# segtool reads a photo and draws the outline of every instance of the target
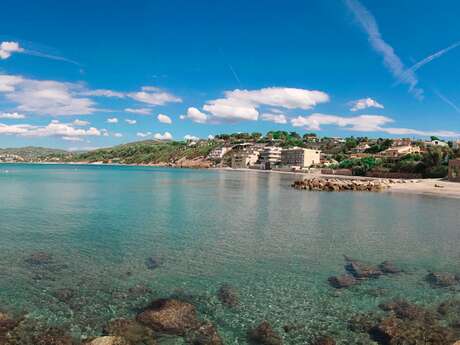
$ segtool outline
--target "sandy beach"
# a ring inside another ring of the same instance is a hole
[[[421,195],[439,197],[460,199],[460,183],[447,181],[442,179],[419,179],[417,180],[400,180],[405,182],[391,184],[391,187],[383,192],[388,193],[400,193],[416,195]],[[245,169],[215,168],[220,170],[261,173],[268,173],[297,175],[299,179],[304,178],[320,177],[325,178],[347,179],[370,180],[381,180],[378,178],[365,177],[355,176],[347,176],[333,175],[306,173],[290,172],[267,170]]]

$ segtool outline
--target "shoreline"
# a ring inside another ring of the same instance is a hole
[[[225,171],[230,172],[246,172],[268,174],[280,174],[296,176],[300,178],[311,178],[315,177],[339,179],[371,180],[382,180],[382,178],[355,176],[332,175],[324,174],[287,171],[262,170],[256,169],[234,169],[227,167],[197,168],[189,168],[169,166],[158,164],[126,164],[108,163],[70,162],[1,162],[6,165],[13,164],[44,165],[72,165],[95,166],[116,166],[139,167],[166,168],[188,169],[195,170]],[[392,186],[384,191],[384,193],[426,196],[455,199],[460,199],[460,183],[447,181],[442,179],[418,179],[416,180],[404,180],[406,183],[395,183],[390,185]]]

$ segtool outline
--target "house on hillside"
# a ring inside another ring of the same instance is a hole
[[[387,158],[398,159],[406,155],[420,153],[421,151],[420,147],[418,146],[414,146],[411,145],[407,146],[401,146],[391,147],[377,154],[377,156],[383,158]]]
[[[439,140],[431,140],[433,141],[429,141],[425,142],[425,146],[428,147],[448,147],[448,144],[446,142]]]
[[[292,148],[286,149],[281,152],[281,165],[299,169],[308,168],[313,165],[320,164],[321,151],[296,147]]]

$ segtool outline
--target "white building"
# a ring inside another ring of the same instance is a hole
[[[258,161],[259,157],[259,151],[254,150],[250,149],[247,149],[243,150],[236,150],[232,155],[232,160],[231,167],[234,169],[241,169],[248,168],[254,165]]]
[[[281,164],[284,166],[288,166],[294,168],[307,168],[313,166],[311,165],[320,164],[320,157],[321,151],[296,147],[288,149],[282,151],[281,156]]]
[[[282,148],[275,146],[267,146],[260,152],[260,157],[261,169],[268,170],[272,169],[273,167],[281,162],[281,158]]]
[[[425,145],[428,147],[448,147],[448,144],[446,142],[439,140],[435,140],[426,142],[425,141]]]
[[[208,157],[208,159],[214,160],[218,160],[222,159],[225,154],[230,151],[233,148],[224,146],[212,150],[209,154]]]

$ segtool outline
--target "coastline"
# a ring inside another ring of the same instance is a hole
[[[114,166],[145,167],[191,169],[234,172],[246,172],[268,174],[281,174],[297,176],[300,178],[311,178],[315,177],[341,179],[370,180],[381,180],[380,178],[356,176],[326,175],[327,174],[286,171],[263,170],[253,169],[234,169],[226,167],[202,168],[190,168],[174,166],[170,166],[159,164],[128,164],[108,163],[96,162],[98,163],[80,162],[18,162],[12,163],[6,162],[0,164],[19,164],[42,165],[77,165],[100,166]],[[460,199],[460,183],[447,181],[442,179],[419,179],[417,180],[405,180],[407,183],[397,183],[391,184],[391,188],[386,189],[383,193],[401,194],[426,196],[455,199]]]

